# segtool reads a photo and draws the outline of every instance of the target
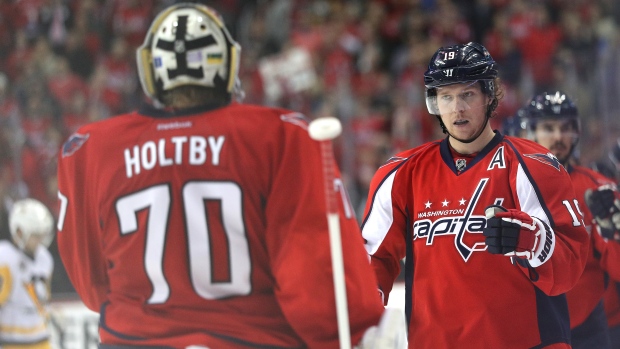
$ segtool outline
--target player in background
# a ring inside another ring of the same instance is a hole
[[[492,130],[489,122],[501,96],[496,64],[484,46],[474,42],[440,48],[433,56],[425,73],[426,100],[429,113],[435,116],[447,137],[397,154],[378,170],[373,178],[362,224],[363,237],[386,302],[393,283],[400,270],[399,261],[405,256],[406,311],[409,325],[408,340],[411,349],[438,348],[570,348],[569,319],[565,293],[575,285],[584,268],[587,256],[588,238],[568,173],[546,149],[532,141],[506,136]]]
[[[82,127],[66,141],[59,156],[58,174],[60,206],[58,241],[60,255],[76,291],[89,309],[100,313],[100,348],[184,348],[192,346],[219,348],[337,348],[339,343],[329,241],[320,144],[309,137],[306,117],[290,110],[240,104],[233,99],[240,94],[238,75],[240,47],[229,34],[220,16],[208,6],[181,2],[165,9],[154,19],[143,44],[136,52],[143,90],[158,108],[150,107]],[[399,348],[406,345],[404,316],[387,317],[377,292],[359,228],[340,179],[333,183],[338,192],[349,315],[352,342],[360,348]],[[403,338],[388,345],[380,341]]]
[[[598,228],[595,235],[595,247],[600,254],[601,265],[610,276],[609,283],[603,297],[604,305],[612,348],[620,348],[620,262],[620,208],[620,202],[617,187],[617,172],[614,185],[604,185],[586,192],[586,201],[593,215]],[[618,161],[620,157],[620,139],[612,148],[608,155],[616,169],[620,168]]]
[[[603,349],[610,348],[610,344],[607,327],[607,321],[602,300],[607,282],[607,276],[600,263],[600,253],[595,249],[596,227],[593,227],[593,217],[585,202],[585,192],[602,186],[613,184],[612,180],[589,168],[578,165],[573,155],[578,143],[581,131],[578,110],[571,98],[565,93],[561,91],[551,91],[535,95],[526,106],[526,122],[530,133],[529,137],[552,152],[569,173],[584,217],[586,228],[590,233],[589,253],[586,268],[574,288],[567,292],[567,297],[571,322],[571,340],[573,348],[599,348]]]
[[[50,349],[47,305],[51,296],[50,290],[53,267],[53,258],[47,248],[53,239],[54,220],[51,213],[45,205],[34,199],[22,199],[14,203],[9,214],[9,224],[12,241],[0,240],[0,349]]]

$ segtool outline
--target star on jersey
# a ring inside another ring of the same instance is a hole
[[[449,203],[450,202],[446,200],[448,199],[444,199],[444,201],[442,203],[442,207],[447,207]]]
[[[466,204],[464,203],[468,200],[465,200],[463,197],[460,201],[459,199],[459,205],[462,206]]]
[[[425,208],[427,208],[427,209],[431,207],[431,205],[432,205],[430,201],[427,201],[425,204]]]

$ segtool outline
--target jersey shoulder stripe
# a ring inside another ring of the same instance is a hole
[[[372,193],[372,197],[371,201],[367,203],[367,207],[362,221],[361,228],[363,229],[372,211],[373,207],[377,201],[377,197],[380,190],[383,190],[388,196],[391,192],[391,184],[388,188],[384,188],[386,181],[392,183],[396,171],[413,159],[418,155],[428,149],[439,145],[440,141],[425,143],[427,144],[401,152],[388,159],[376,172],[371,182],[369,192]]]
[[[548,224],[555,226],[552,215],[549,208],[543,199],[544,197],[539,187],[541,179],[546,178],[557,178],[561,175],[561,170],[565,168],[561,164],[558,172],[554,166],[542,161],[536,157],[526,156],[534,154],[544,154],[546,149],[538,144],[528,140],[525,142],[513,142],[515,139],[506,139],[506,142],[512,150],[519,164],[521,172],[525,177],[528,184],[534,192],[539,202],[539,209],[541,209],[548,220]],[[532,174],[533,172],[540,174],[536,179]],[[531,171],[530,167],[535,168],[535,171]],[[531,214],[532,212],[527,212]]]

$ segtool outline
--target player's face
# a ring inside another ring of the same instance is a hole
[[[31,234],[28,238],[25,244],[24,248],[25,252],[32,255],[36,251],[37,247],[41,244],[45,238],[45,234]]]
[[[490,99],[487,95],[483,93],[479,81],[444,86],[437,88],[437,106],[441,116],[442,120],[448,131],[455,139],[466,140],[476,136],[486,124],[486,114]]]
[[[535,140],[540,144],[548,149],[559,159],[564,163],[570,155],[572,147],[578,135],[571,120],[556,120],[550,119],[538,122],[534,131]]]

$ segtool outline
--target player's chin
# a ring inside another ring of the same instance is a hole
[[[569,155],[569,151],[567,148],[563,147],[552,147],[550,150],[553,155],[555,156],[559,159],[564,159],[568,157]]]
[[[449,129],[450,133],[454,135],[455,136],[462,136],[458,138],[469,136],[474,134],[475,132],[474,128],[470,122],[466,122],[464,123],[452,124],[450,128]]]
[[[557,156],[555,157],[561,162],[559,163],[565,164],[567,163],[570,156],[569,152],[561,152],[553,155]]]

